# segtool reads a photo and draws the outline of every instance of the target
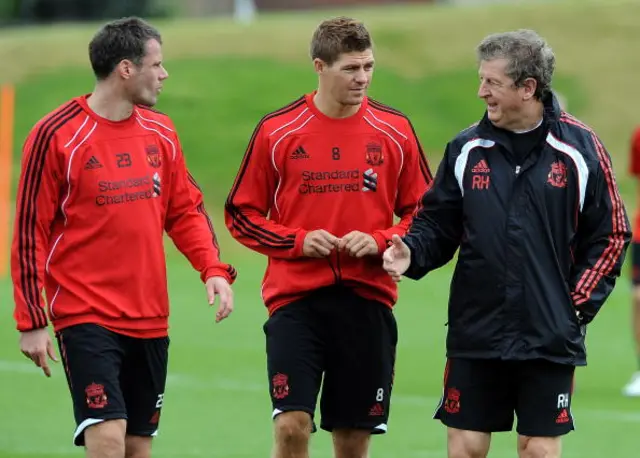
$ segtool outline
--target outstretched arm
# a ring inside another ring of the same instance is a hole
[[[450,145],[448,145],[431,188],[422,196],[421,204],[411,223],[408,233],[403,240],[411,252],[411,263],[404,275],[413,279],[420,279],[430,271],[440,267],[452,259],[460,243],[463,228],[462,221],[462,194],[450,163]]]

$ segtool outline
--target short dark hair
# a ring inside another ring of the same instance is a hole
[[[555,69],[555,56],[553,51],[546,41],[533,30],[522,29],[514,31],[491,34],[484,38],[477,47],[477,56],[479,61],[503,58],[508,61],[506,75],[514,81],[516,87],[521,87],[527,78],[532,78],[536,80],[537,86],[534,96],[539,100],[545,98],[551,91],[552,80]]]
[[[157,30],[141,18],[135,17],[127,17],[109,22],[99,29],[89,44],[89,55],[92,68],[97,79],[101,80],[108,77],[122,60],[127,59],[139,66],[146,52],[145,46],[149,40],[154,39],[161,43],[161,35]]]
[[[355,52],[362,52],[373,47],[370,34],[362,22],[356,20],[348,17],[337,17],[332,19],[326,20],[318,26],[313,35],[311,43],[311,58],[314,59],[318,58],[330,65],[339,59],[340,55],[344,53]]]

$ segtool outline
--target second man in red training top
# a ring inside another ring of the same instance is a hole
[[[158,30],[139,18],[126,18],[103,25],[89,44],[89,59],[97,81],[93,93],[77,96],[42,118],[31,130],[24,145],[11,258],[15,303],[14,313],[22,352],[50,376],[47,358],[55,356],[47,325],[51,320],[57,338],[73,402],[76,424],[74,444],[85,447],[87,457],[151,457],[151,441],[157,432],[163,403],[169,352],[168,324],[169,304],[163,235],[165,231],[201,276],[211,305],[218,294],[221,299],[216,321],[226,318],[233,310],[232,283],[237,275],[234,267],[221,262],[213,227],[205,210],[203,195],[188,170],[177,131],[170,117],[152,109],[168,75],[163,65],[162,39]],[[45,289],[47,304],[41,297]]]
[[[387,429],[397,337],[396,323],[392,311],[398,295],[395,284],[382,268],[381,256],[393,234],[405,235],[419,200],[433,179],[409,119],[398,111],[366,97],[375,64],[370,35],[364,25],[347,17],[324,21],[315,31],[310,50],[319,82],[317,90],[262,118],[255,130],[226,204],[226,223],[232,235],[244,245],[269,257],[269,263],[262,287],[262,295],[270,316],[264,327],[267,344],[268,371],[275,429],[275,457],[306,457],[316,404],[324,373],[321,404],[321,428],[332,432],[337,457],[366,457],[370,434],[384,433]],[[394,213],[401,220],[394,225]]]

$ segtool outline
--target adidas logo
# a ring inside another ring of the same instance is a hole
[[[384,410],[383,406],[379,403],[375,403],[369,412],[369,416],[383,416],[384,414]]]
[[[482,160],[477,163],[472,169],[472,173],[490,173],[490,169],[487,163],[483,158]]]
[[[562,409],[557,418],[556,421],[557,424],[561,424],[569,422],[570,420],[569,413],[568,415],[567,409]]]
[[[300,146],[295,150],[294,150],[290,157],[292,159],[306,159],[310,158],[310,157],[302,146]]]
[[[101,163],[99,162],[95,156],[91,156],[91,157],[85,164],[84,168],[85,170],[89,170],[101,168],[103,167]]]

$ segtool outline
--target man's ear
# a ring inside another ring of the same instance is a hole
[[[524,100],[526,101],[532,99],[535,95],[537,88],[537,81],[533,78],[527,78],[523,83],[522,88],[524,88],[523,99]]]
[[[322,60],[318,58],[313,59],[314,69],[317,74],[321,74],[325,72],[328,67],[328,65]]]
[[[128,79],[132,77],[135,71],[135,65],[130,59],[124,59],[118,63],[115,69],[119,76],[124,79]]]

